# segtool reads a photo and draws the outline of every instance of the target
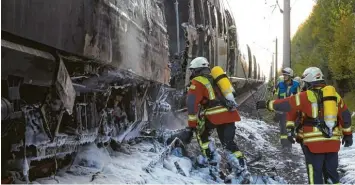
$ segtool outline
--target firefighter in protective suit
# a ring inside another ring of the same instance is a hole
[[[338,150],[339,152],[342,136],[342,144],[345,144],[344,147],[348,147],[352,145],[351,115],[342,99],[332,86],[326,85],[321,70],[316,67],[310,67],[305,70],[303,74],[302,79],[305,91],[284,99],[257,102],[257,109],[266,108],[272,111],[274,110],[287,112],[288,128],[292,129],[297,118],[297,111],[301,112],[302,116],[301,123],[302,127],[298,139],[302,139],[306,161],[309,181],[310,184],[323,184],[323,174],[326,174],[332,183],[339,183],[339,175],[337,171],[338,165]]]
[[[294,125],[293,127],[293,123],[291,126],[287,127],[288,138],[291,143],[295,143],[296,142],[300,144],[304,156],[306,156],[306,155],[303,142],[302,118],[303,120],[302,112],[298,111],[297,112],[297,117]],[[328,178],[328,173],[326,169],[327,168],[323,168],[323,176],[324,182],[331,182],[329,176]],[[301,85],[301,78],[297,79],[297,77],[295,77],[295,80],[299,82]],[[301,91],[306,91],[306,89],[302,89]],[[306,166],[307,166],[307,162],[305,161]],[[308,167],[307,170],[308,172]]]
[[[275,95],[277,95],[277,99],[283,99],[290,96],[297,94],[300,90],[300,85],[298,81],[293,80],[294,73],[292,69],[288,67],[287,67],[282,70],[283,80],[284,81],[281,81],[277,84],[276,89]],[[282,147],[286,149],[290,149],[292,147],[292,143],[288,141],[287,137],[286,124],[286,114],[282,112],[276,112],[277,121],[279,122],[280,134],[280,139]]]
[[[230,111],[223,103],[224,97],[210,74],[209,64],[206,58],[202,57],[198,57],[191,61],[189,68],[191,71],[191,84],[188,91],[187,97],[188,127],[191,128],[191,132],[195,131],[201,149],[202,155],[198,157],[198,164],[208,163],[210,164],[215,163],[219,164],[220,157],[215,148],[213,140],[211,140],[210,135],[215,127],[217,130],[218,136],[223,146],[227,161],[233,171],[226,179],[233,179],[242,182],[252,181],[251,176],[247,169],[246,163],[243,154],[239,149],[237,145],[234,141],[235,133],[235,122],[241,120],[237,110]]]

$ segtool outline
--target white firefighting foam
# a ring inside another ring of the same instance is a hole
[[[152,172],[148,173],[144,169],[152,160],[156,159],[164,148],[160,143],[144,141],[133,146],[121,147],[125,149],[120,152],[107,151],[109,149],[98,148],[94,145],[87,146],[86,148],[82,148],[79,154],[70,168],[64,169],[57,173],[55,179],[52,177],[37,179],[35,183],[45,184],[49,183],[53,184],[58,182],[62,183],[103,183],[107,184],[116,183],[155,184],[159,183],[170,184],[194,184],[215,183],[211,178],[206,171],[193,169],[191,159],[184,157],[178,157],[171,155],[165,160],[154,167]],[[270,143],[270,136],[266,133],[272,131],[276,133],[277,129],[275,126],[271,126],[262,121],[255,120],[242,117],[242,121],[237,123],[237,137],[252,142],[252,146],[263,152],[274,152],[278,149]],[[342,148],[339,156],[340,164],[340,168],[346,172],[341,180],[341,183],[355,183],[355,146],[348,148]],[[292,160],[286,161],[281,161],[276,157],[266,156],[267,165],[279,168]],[[268,177],[254,176],[254,180],[253,184],[275,184],[277,182]],[[304,159],[299,145],[295,145],[292,150],[298,157],[301,166]],[[179,174],[177,169],[173,163],[177,161],[186,176]],[[293,175],[303,178],[307,178],[307,174],[296,174],[297,168]]]

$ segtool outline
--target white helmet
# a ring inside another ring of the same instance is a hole
[[[209,63],[205,57],[198,57],[194,59],[193,59],[190,64],[189,69],[193,69],[205,67],[209,67]]]
[[[301,78],[298,76],[293,79],[298,82],[300,85],[301,83]]]
[[[294,74],[292,69],[288,67],[287,67],[283,69],[282,72],[283,75],[287,75],[293,77]]]
[[[325,80],[323,78],[323,74],[321,70],[319,68],[315,67],[311,67],[307,68],[304,72],[302,76],[302,80],[305,82],[312,82]]]

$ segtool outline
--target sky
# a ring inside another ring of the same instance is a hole
[[[278,42],[278,68],[280,69],[282,64],[283,56],[283,15],[277,6],[274,12],[272,6],[276,4],[276,0],[227,0],[227,1],[236,21],[239,40],[242,45],[246,48],[246,44],[250,45],[251,50],[267,78],[269,75],[270,67],[272,60],[272,56],[275,51],[275,39],[277,36]],[[308,17],[311,13],[312,9],[315,4],[314,0],[290,0],[291,10],[291,27],[290,31],[291,39],[296,32],[298,28]],[[278,0],[281,9],[283,9],[283,0]]]

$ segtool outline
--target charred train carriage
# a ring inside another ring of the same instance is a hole
[[[1,5],[2,16],[1,25],[2,32],[1,49],[1,94],[1,115],[2,181],[9,182],[10,177],[28,179],[51,174],[56,168],[67,164],[72,155],[76,153],[81,145],[91,143],[118,148],[122,142],[126,142],[140,134],[144,130],[158,128],[162,123],[158,121],[166,112],[172,112],[184,106],[181,102],[188,79],[187,65],[195,56],[206,56],[212,65],[221,65],[232,78],[237,91],[263,83],[264,77],[248,46],[239,46],[236,25],[230,10],[226,7],[226,2],[217,0],[67,0],[63,1],[51,0],[2,0]]]

